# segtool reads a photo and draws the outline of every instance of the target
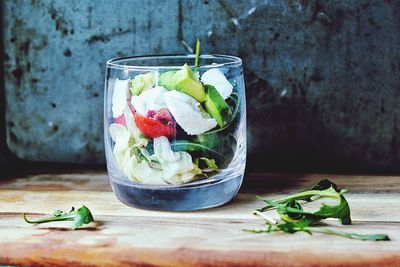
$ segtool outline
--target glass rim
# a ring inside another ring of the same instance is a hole
[[[125,65],[118,63],[120,62],[132,60],[144,60],[157,59],[180,58],[195,59],[195,54],[164,54],[160,55],[144,55],[136,56],[118,57],[110,59],[106,62],[107,68],[115,69],[128,70],[147,70],[170,69],[177,69],[181,68],[181,65],[173,66],[175,65],[135,65],[133,64],[129,65]],[[234,56],[230,55],[216,54],[204,54],[200,55],[200,59],[223,59],[227,60],[227,62],[211,64],[198,66],[197,69],[206,69],[226,67],[230,67],[241,66],[242,62],[241,58]]]

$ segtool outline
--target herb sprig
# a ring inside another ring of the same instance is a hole
[[[319,221],[329,218],[338,218],[342,225],[346,225],[351,224],[350,207],[344,195],[349,190],[345,189],[339,190],[336,184],[327,179],[323,179],[307,190],[281,198],[273,200],[258,197],[267,204],[265,206],[255,211],[254,213],[263,217],[266,221],[266,228],[258,230],[244,230],[253,233],[261,233],[282,232],[289,233],[304,232],[309,234],[316,233],[321,233],[331,235],[335,235],[351,239],[377,241],[385,241],[390,240],[387,234],[378,234],[366,235],[353,233],[349,233],[315,226]],[[305,203],[314,201],[318,199],[328,199],[335,199],[337,204],[334,205],[322,204],[316,212],[304,211],[301,202]],[[262,212],[272,209],[276,209],[280,219],[275,220],[264,215]]]
[[[38,224],[56,221],[73,221],[72,225],[72,229],[74,230],[81,226],[85,224],[88,224],[94,221],[93,217],[90,211],[86,206],[82,206],[77,211],[73,206],[72,208],[69,212],[65,212],[61,210],[56,210],[53,214],[52,216],[37,220],[30,220],[27,218],[25,213],[22,214],[23,218],[27,223],[34,224]]]

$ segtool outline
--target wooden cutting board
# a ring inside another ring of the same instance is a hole
[[[0,265],[51,266],[252,266],[400,266],[400,177],[317,175],[300,175],[268,174],[248,175],[240,194],[232,203],[219,208],[193,212],[163,212],[135,209],[121,204],[112,193],[105,173],[83,173],[35,175],[0,181]],[[310,235],[299,233],[293,235],[276,233],[272,234],[252,234],[241,230],[263,228],[263,219],[253,216],[251,211],[263,204],[255,198],[256,194],[271,198],[305,188],[324,176],[330,178],[343,187],[353,190],[346,195],[352,209],[353,226],[340,226],[334,219],[326,223],[333,228],[351,232],[366,233],[387,233],[392,240],[388,242],[376,242],[352,240],[319,234]],[[21,212],[29,212],[30,218],[38,218],[60,208],[67,210],[73,206],[77,207],[83,204],[87,205],[93,212],[97,225],[74,231],[69,229],[70,222],[52,223],[34,226],[26,224],[21,217]]]

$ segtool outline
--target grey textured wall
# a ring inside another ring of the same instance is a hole
[[[191,1],[187,0],[153,1],[136,0],[128,1],[49,1],[41,0],[20,1],[3,1],[3,20],[6,111],[6,141],[11,152],[23,159],[39,161],[80,162],[84,163],[103,162],[102,117],[103,78],[106,60],[113,57],[145,54],[186,53],[185,43],[193,45],[196,36],[202,39],[202,52],[239,55],[244,60],[247,86],[250,169],[276,169],[394,171],[400,171],[400,111],[398,103],[400,95],[400,1],[367,0],[339,1],[295,0],[244,1],[226,0]]]

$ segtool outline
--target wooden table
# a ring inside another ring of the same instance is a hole
[[[277,175],[271,174],[247,175],[245,184],[237,198],[231,203],[222,207],[196,212],[161,212],[136,209],[121,204],[112,194],[105,172],[35,175],[0,181],[0,265],[69,266],[187,266],[191,265],[200,266],[324,266],[400,266],[400,177],[317,175]],[[334,220],[327,222],[332,228],[363,233],[388,233],[392,240],[388,242],[376,242],[352,240],[319,234],[311,236],[302,233],[290,234],[254,234],[241,231],[245,228],[263,228],[263,219],[253,216],[251,211],[263,204],[254,198],[258,194],[268,197],[275,197],[307,187],[321,177],[329,177],[341,186],[353,190],[346,195],[351,207],[354,224],[350,226],[341,226]],[[31,212],[30,217],[34,218],[42,216],[60,208],[67,210],[72,206],[79,207],[82,203],[91,208],[98,226],[74,231],[68,229],[70,222],[60,222],[34,226],[25,223],[21,217],[21,212]]]

